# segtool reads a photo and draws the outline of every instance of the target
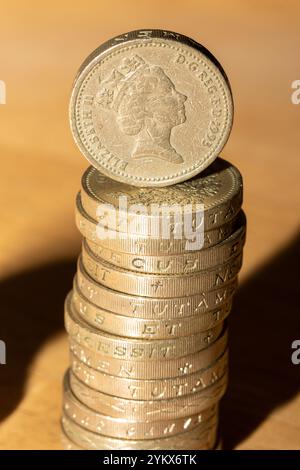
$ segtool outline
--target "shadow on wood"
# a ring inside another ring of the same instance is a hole
[[[300,390],[300,366],[293,365],[291,361],[292,350],[291,345],[293,340],[300,339],[300,317],[298,297],[299,291],[300,235],[298,235],[287,248],[276,255],[240,286],[235,298],[233,311],[229,321],[230,343],[230,372],[229,389],[222,403],[221,424],[225,449],[232,449],[257,428],[260,423],[277,407],[291,400]]]
[[[0,366],[0,420],[5,419],[16,407],[22,398],[26,382],[28,369],[34,357],[45,341],[52,335],[63,329],[63,314],[64,298],[72,286],[72,280],[76,270],[76,262],[72,260],[60,262],[40,267],[17,275],[1,282],[0,287],[1,309],[0,338],[6,342],[6,365]]]

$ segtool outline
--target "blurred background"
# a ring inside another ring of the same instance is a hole
[[[63,327],[63,300],[71,286],[76,256],[80,248],[80,237],[74,222],[74,201],[82,172],[88,165],[73,143],[68,122],[68,105],[73,79],[83,59],[101,43],[114,36],[133,29],[156,28],[173,30],[192,37],[210,50],[222,64],[231,82],[235,104],[235,120],[232,134],[222,154],[240,169],[244,178],[245,209],[248,220],[248,235],[240,284],[231,321],[231,378],[229,390],[222,408],[222,429],[226,449],[300,449],[300,367],[291,363],[291,342],[300,337],[298,266],[300,262],[299,211],[300,194],[299,171],[299,140],[300,106],[292,103],[292,82],[300,78],[299,52],[300,48],[299,1],[261,1],[140,0],[91,1],[77,2],[63,0],[50,2],[2,0],[0,4],[0,79],[6,83],[6,104],[0,106],[0,212],[1,224],[0,247],[0,338],[7,343],[7,364],[0,366],[0,449],[60,449],[59,422],[61,407],[61,381],[68,362],[67,343]]]

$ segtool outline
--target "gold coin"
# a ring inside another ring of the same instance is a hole
[[[196,316],[186,317],[179,319],[168,320],[158,319],[146,319],[120,315],[100,308],[88,300],[81,292],[76,282],[74,282],[72,300],[77,311],[82,319],[94,327],[113,335],[144,339],[166,339],[189,335],[210,329],[226,319],[230,312],[231,308],[231,301],[221,307]]]
[[[189,252],[185,254],[169,255],[147,255],[128,253],[118,251],[103,247],[99,244],[88,240],[85,240],[91,252],[96,256],[113,265],[129,270],[137,272],[165,275],[182,274],[188,274],[193,273],[219,265],[224,264],[242,251],[245,242],[246,228],[244,224],[239,226],[237,230],[222,242],[213,247],[202,250]]]
[[[218,358],[223,355],[227,346],[228,336],[226,329],[216,341],[206,348],[196,353],[179,358],[170,359],[162,361],[139,361],[108,358],[100,353],[92,350],[84,346],[69,338],[70,349],[75,356],[82,362],[93,369],[113,376],[126,378],[150,380],[184,376],[208,367]]]
[[[197,427],[201,424],[205,426],[207,421],[216,416],[218,409],[217,404],[194,415],[169,420],[145,421],[140,421],[119,417],[112,417],[108,415],[96,412],[77,399],[72,392],[67,375],[64,380],[64,387],[63,408],[66,415],[79,425],[89,430],[102,435],[112,437],[130,439],[153,439],[173,436],[187,432]]]
[[[188,450],[195,449],[211,449],[215,446],[217,431],[217,419],[214,417],[207,422],[205,426],[201,424],[190,431],[175,436],[153,439],[141,439],[137,440],[131,439],[119,439],[102,435],[91,431],[77,424],[64,413],[62,419],[62,425],[64,432],[68,438],[77,445],[86,449],[93,450],[140,450],[144,449],[155,450],[178,450],[183,449]]]
[[[140,273],[136,273],[113,265],[95,256],[88,247],[87,243],[83,239],[82,250],[82,261],[86,270],[94,280],[112,289],[135,295],[140,295],[148,297],[157,297],[164,298],[193,295],[201,291],[207,291],[218,287],[227,283],[237,275],[242,265],[242,253],[238,254],[233,258],[221,265],[197,273],[178,275],[165,275]]]
[[[126,33],[107,42],[94,51],[83,63],[76,77],[70,103],[70,121],[74,139],[82,153],[96,168],[113,179],[137,186],[168,186],[188,179],[197,174],[213,162],[226,142],[232,126],[233,104],[228,80],[222,68],[210,52],[194,41],[177,33],[157,30],[144,30]]]
[[[201,174],[191,180],[165,188],[156,188],[150,189],[138,188],[114,181],[100,173],[93,167],[89,167],[83,175],[81,183],[81,200],[84,211],[93,219],[110,229],[131,234],[135,233],[141,236],[157,237],[162,238],[162,234],[169,234],[169,238],[174,238],[176,233],[185,234],[197,230],[209,231],[228,222],[235,217],[242,205],[242,176],[236,167],[224,160],[219,158]],[[184,217],[190,214],[190,219],[185,222],[190,224],[190,232],[184,226]]]
[[[189,296],[178,296],[175,298],[156,298],[137,296],[132,295],[110,289],[92,279],[86,271],[79,257],[78,264],[77,275],[75,280],[82,294],[100,308],[136,318],[162,319],[179,319],[189,316],[198,315],[223,306],[230,301],[237,287],[237,278],[232,279],[230,282],[210,291],[200,291],[196,294]]]
[[[166,400],[140,400],[126,399],[106,394],[98,390],[92,388],[85,384],[75,376],[73,372],[69,370],[70,385],[73,393],[79,400],[91,409],[110,416],[127,418],[128,419],[149,421],[158,420],[176,419],[177,418],[195,414],[216,404],[223,396],[227,387],[228,378],[227,374],[210,386],[196,393]]]
[[[104,228],[99,222],[99,224],[86,213],[82,207],[80,194],[77,194],[76,205],[75,219],[77,227],[81,234],[87,239],[97,244],[104,248],[110,249],[115,251],[126,252],[136,255],[142,254],[151,255],[162,255],[186,253],[194,250],[195,246],[191,240],[184,237],[180,239],[168,238],[147,237],[132,233],[124,233],[112,230],[106,230],[105,238],[102,235]],[[232,218],[229,222],[203,233],[203,238],[200,239],[200,245],[202,249],[215,246],[231,235],[235,228],[236,222],[236,218]],[[99,227],[102,227],[100,235],[99,234]]]
[[[203,369],[185,376],[150,380],[119,377],[113,376],[93,369],[82,362],[71,352],[70,354],[71,368],[74,373],[80,380],[96,390],[110,395],[128,399],[143,400],[164,400],[192,394],[196,393],[210,386],[222,377],[228,372],[228,352],[226,351],[222,356],[214,360],[207,369]]]
[[[94,328],[81,320],[72,303],[70,294],[66,297],[65,308],[65,326],[68,333],[77,343],[82,344],[109,357],[114,358],[132,359],[141,361],[145,360],[149,360],[165,359],[175,357],[181,357],[203,349],[216,340],[220,334],[223,328],[222,324],[218,325],[212,329],[189,336],[176,339],[162,340],[141,340],[110,335]]]

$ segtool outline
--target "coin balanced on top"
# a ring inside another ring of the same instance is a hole
[[[82,153],[94,167],[110,178],[135,186],[149,187],[168,186],[188,179],[199,173],[212,163],[224,146],[231,130],[233,114],[233,103],[229,83],[224,71],[213,55],[201,45],[181,34],[157,30],[144,30],[124,34],[103,44],[84,61],[76,77],[70,102],[70,120],[74,139]]]
[[[242,210],[243,192],[242,176],[236,167],[219,156],[232,129],[233,103],[229,82],[222,67],[210,52],[192,39],[174,32],[158,30],[138,30],[116,37],[97,48],[82,64],[75,79],[70,102],[70,123],[75,142],[91,165],[83,174],[75,206],[76,225],[83,239],[72,289],[65,300],[65,326],[69,337],[70,365],[63,382],[62,440],[65,449],[132,450],[222,449],[218,420],[220,401],[226,391],[228,379],[228,329],[227,324],[242,262],[246,231],[246,218]]]

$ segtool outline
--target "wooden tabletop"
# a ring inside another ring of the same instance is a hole
[[[300,449],[300,367],[291,364],[291,342],[300,338],[299,291],[299,168],[299,139],[300,107],[291,103],[291,83],[300,77],[299,60],[300,40],[299,21],[300,7],[297,1],[203,1],[191,0],[87,1],[82,4],[65,0],[44,2],[10,0],[1,4],[0,51],[1,57],[0,79],[6,82],[7,103],[0,106],[0,138],[1,160],[0,186],[1,210],[0,258],[1,274],[0,282],[1,312],[0,339],[5,340],[7,348],[7,364],[0,366],[0,449],[60,449],[59,426],[62,393],[61,383],[68,361],[67,338],[63,328],[63,302],[75,272],[75,259],[80,249],[80,237],[74,225],[74,200],[86,162],[75,147],[69,130],[67,113],[70,90],[77,68],[85,57],[102,42],[115,35],[129,30],[145,28],[171,29],[193,37],[211,50],[222,63],[231,81],[235,100],[235,121],[233,131],[222,155],[239,167],[244,177],[245,191],[244,208],[248,218],[248,234],[240,285],[230,323],[231,352],[230,357],[231,370],[230,387],[222,408],[222,427],[226,447],[242,449]]]

